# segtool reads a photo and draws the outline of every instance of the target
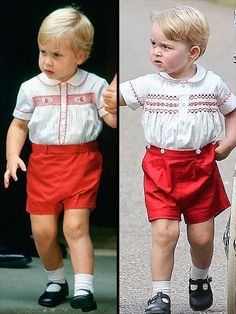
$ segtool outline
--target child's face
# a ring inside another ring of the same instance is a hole
[[[77,65],[82,64],[83,60],[83,53],[77,55],[71,48],[62,41],[60,41],[55,47],[49,42],[39,45],[39,69],[46,74],[48,78],[57,80],[61,81],[65,81],[71,78],[75,73],[77,69]]]
[[[159,71],[168,73],[173,77],[177,79],[180,78],[187,77],[192,70],[192,65],[193,61],[190,57],[190,46],[184,41],[176,41],[167,39],[157,23],[154,23],[152,28],[151,35],[151,39],[150,58],[155,67],[157,67]]]

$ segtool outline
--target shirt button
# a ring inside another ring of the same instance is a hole
[[[185,122],[183,121],[181,121],[181,125],[185,125]]]

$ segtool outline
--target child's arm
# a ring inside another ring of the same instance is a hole
[[[115,75],[111,83],[107,89],[103,92],[104,103],[104,107],[108,114],[106,114],[103,118],[104,120],[110,127],[115,128],[117,127],[117,76]]]
[[[103,93],[104,103],[104,109],[110,113],[115,114],[117,113],[117,75],[115,75],[112,81],[109,86]]]
[[[7,164],[6,171],[4,175],[4,182],[5,188],[8,188],[10,181],[10,177],[11,177],[16,181],[18,180],[16,172],[19,167],[22,171],[26,171],[26,167],[24,163],[20,158],[20,153],[25,142],[28,132],[28,121],[26,121],[14,118],[8,130],[7,136],[6,147],[6,154]]]
[[[236,109],[231,112],[225,116],[225,137],[224,139],[219,141],[218,144],[219,144],[215,151],[216,151],[216,160],[221,160],[225,159],[236,146]]]

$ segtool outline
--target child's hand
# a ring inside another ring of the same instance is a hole
[[[106,111],[112,114],[117,114],[117,103],[116,90],[109,87],[108,89],[103,92],[104,103],[104,107]]]
[[[217,142],[218,145],[215,150],[216,156],[216,161],[217,159],[219,161],[224,159],[228,156],[235,146],[234,143],[226,138]]]
[[[7,169],[4,175],[4,184],[5,188],[8,188],[10,183],[10,177],[12,177],[16,182],[18,179],[17,175],[16,173],[18,168],[25,172],[27,170],[25,165],[23,161],[17,156],[15,156],[10,159],[7,164]]]
[[[116,115],[117,113],[117,75],[115,75],[112,81],[107,89],[103,93],[104,103],[104,107],[106,111],[112,114]]]

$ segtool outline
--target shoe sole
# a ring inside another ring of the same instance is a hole
[[[56,307],[58,305],[64,302],[66,298],[67,297],[63,298],[60,300],[60,302],[53,303],[49,304],[45,302],[46,303],[42,302],[38,302],[39,305],[50,308]]]
[[[92,305],[91,302],[86,303],[85,301],[81,302],[77,300],[72,300],[70,303],[71,307],[75,309],[80,309],[84,312],[89,312],[97,309],[97,305],[95,301]]]
[[[203,308],[198,307],[200,308],[196,308],[190,305],[190,308],[194,311],[204,311],[208,309],[212,306],[213,302],[208,306]]]
[[[38,303],[41,307],[42,306],[50,308],[56,307],[58,305],[64,302],[65,302],[66,299],[69,294],[70,293],[65,294],[67,295],[61,296],[60,300],[59,300],[56,302],[50,304],[46,302],[40,301],[38,299]]]

